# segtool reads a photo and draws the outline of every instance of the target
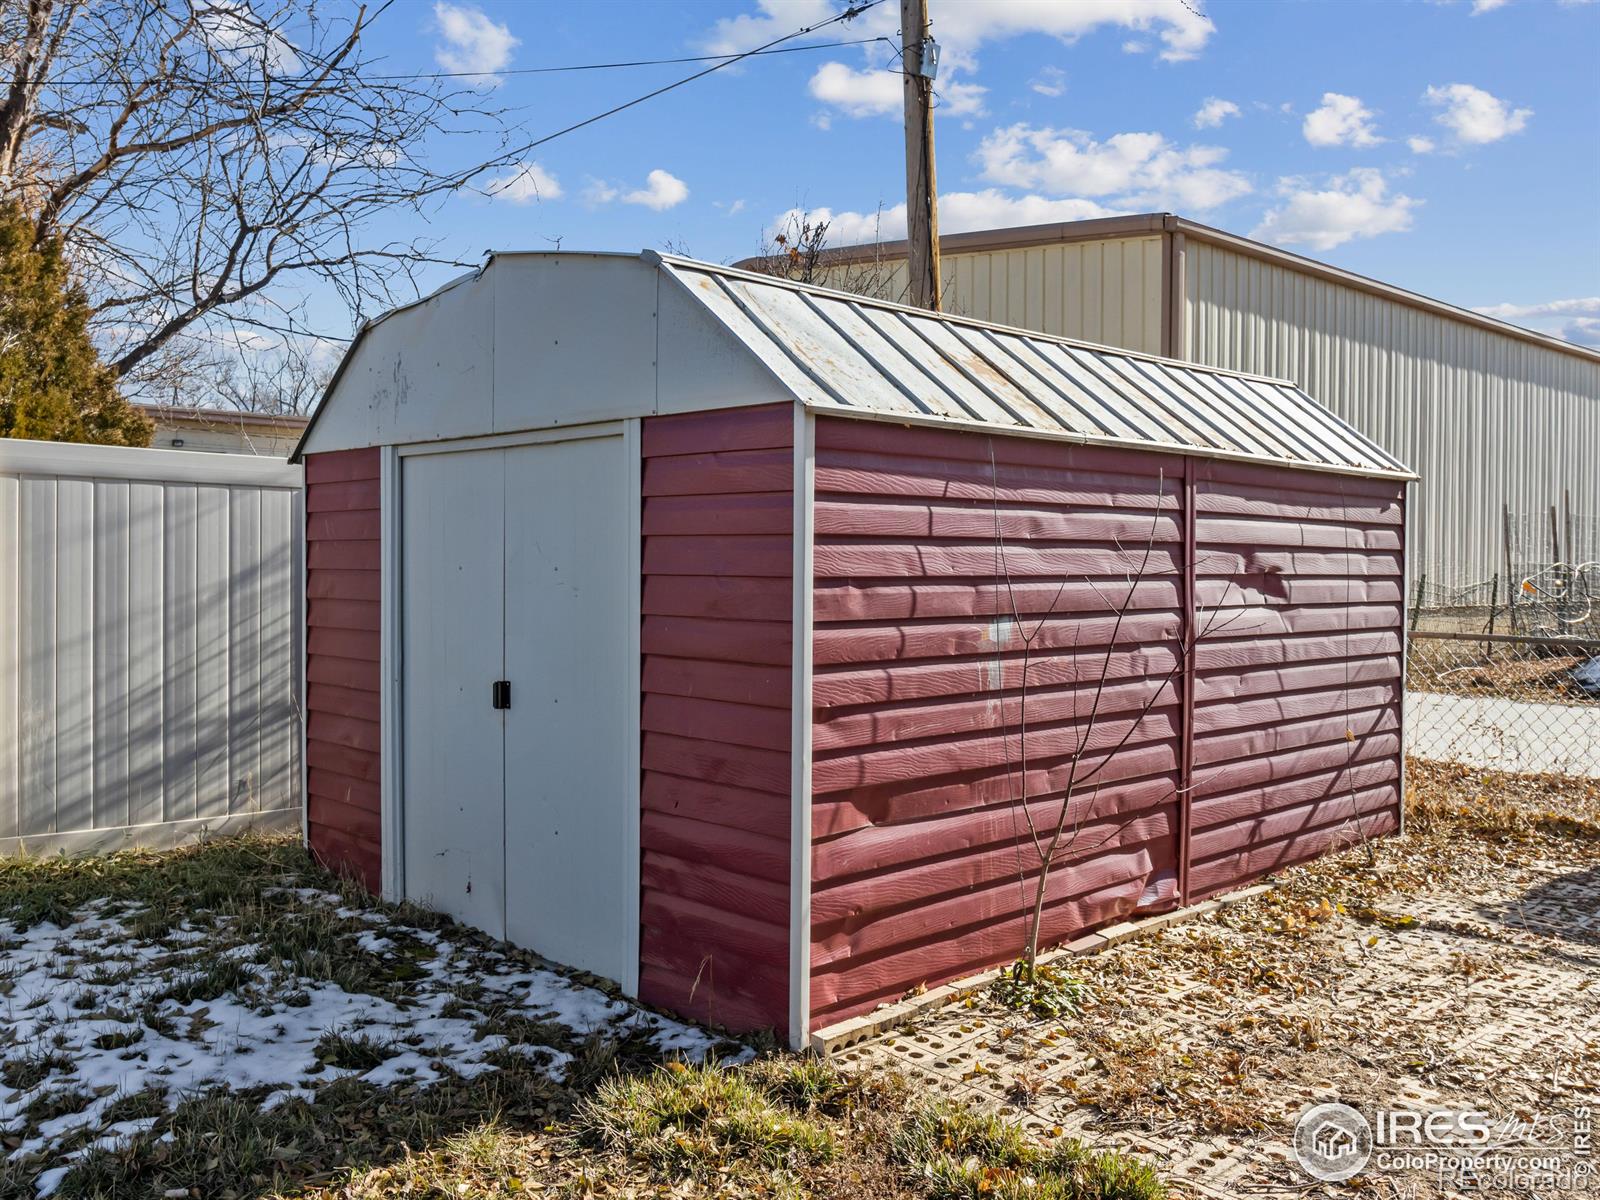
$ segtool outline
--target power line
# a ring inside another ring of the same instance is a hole
[[[588,126],[709,75],[750,57],[768,52],[774,47],[839,22],[853,19],[880,4],[884,0],[867,0],[852,6],[824,21],[800,29],[750,50],[725,59],[707,68],[532,141],[508,153],[502,159],[518,157],[537,147]],[[474,175],[491,168],[484,167]]]
[[[489,72],[443,72],[370,76],[364,77],[379,80],[415,80],[461,78],[479,78],[485,75],[528,75],[593,71],[691,63],[732,61],[745,57],[795,53],[856,46],[889,41],[882,36],[866,38],[814,43],[798,46],[756,50],[741,54],[707,55],[545,67],[515,68]]]
[[[703,62],[712,62],[724,65],[753,56],[797,53],[889,42],[889,38],[879,37],[812,43],[800,46],[753,50],[740,54],[708,55],[525,68],[510,68],[492,71],[423,72],[363,75],[364,80],[375,82],[457,79],[584,72]],[[48,87],[82,86],[105,86],[107,80],[51,80]],[[288,76],[273,75],[272,82],[291,85],[300,81]],[[866,3],[857,12],[874,6]]]

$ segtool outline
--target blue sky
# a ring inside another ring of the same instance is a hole
[[[1164,209],[1537,328],[1600,343],[1600,4],[1540,0],[1299,0],[930,0],[935,34],[943,48],[936,136],[945,231]],[[881,206],[883,236],[900,236],[903,174],[898,82],[885,42],[755,59],[538,148],[518,175],[487,181],[496,196],[458,194],[433,215],[426,232],[466,261],[499,248],[635,249],[670,245],[719,262],[755,253],[765,228],[795,206],[832,214],[836,244],[870,239]],[[370,34],[390,70],[483,70],[480,86],[508,107],[530,140],[691,72],[687,65],[553,75],[498,74],[522,68],[746,49],[837,13],[836,0],[732,0],[694,4],[397,0]],[[893,1],[806,40],[897,36],[898,3]],[[471,154],[470,143],[437,140],[440,163]],[[374,239],[418,228],[415,219],[371,232]]]

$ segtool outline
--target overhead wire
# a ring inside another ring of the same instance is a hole
[[[373,82],[419,81],[449,79],[478,79],[494,77],[586,72],[705,62],[729,64],[743,58],[768,55],[789,54],[874,44],[880,42],[892,43],[892,39],[881,36],[813,43],[799,46],[758,49],[740,54],[702,55],[522,68],[507,68],[490,71],[451,71],[396,73],[364,75],[365,80]],[[50,87],[105,86],[106,80],[51,80]],[[298,81],[294,76],[273,75],[274,83],[294,85]]]
[[[864,0],[825,20],[805,27],[744,52],[580,121],[533,140],[508,153],[507,157],[518,156],[549,142],[627,110],[749,58],[766,52],[782,44],[842,21],[848,21],[881,4],[885,0]]]

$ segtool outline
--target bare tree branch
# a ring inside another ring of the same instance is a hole
[[[303,298],[317,286],[331,286],[355,319],[413,297],[419,270],[451,259],[425,238],[373,242],[366,232],[376,218],[399,210],[422,218],[473,177],[509,163],[504,114],[483,91],[451,81],[383,76],[366,40],[374,14],[352,0],[0,0],[0,199],[19,198],[36,219],[38,237],[61,236],[95,308],[95,339],[130,389],[164,391],[172,376],[167,359],[193,353],[193,339],[225,341],[236,321],[259,322],[290,308],[299,333],[345,334],[348,328],[308,331]],[[440,145],[458,161],[447,167],[430,161]]]

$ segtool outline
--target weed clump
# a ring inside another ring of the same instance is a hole
[[[631,1154],[659,1174],[674,1180],[701,1178],[735,1167],[753,1165],[772,1170],[793,1169],[828,1160],[835,1150],[832,1136],[817,1124],[781,1106],[747,1075],[717,1066],[670,1063],[642,1075],[617,1077],[603,1082],[592,1097],[580,1105],[575,1117],[578,1137],[583,1144]]]
[[[1030,978],[1025,962],[1017,961],[991,985],[991,995],[998,1004],[1010,1010],[1025,1013],[1037,1019],[1050,1020],[1080,1012],[1089,992],[1083,981],[1050,964],[1037,964]]]
[[[1073,1139],[1063,1139],[1045,1147],[1028,1140],[1021,1130],[994,1115],[980,1115],[944,1101],[911,1112],[894,1135],[890,1154],[918,1179],[931,1200],[1158,1200],[1167,1194],[1152,1168],[1129,1156],[1109,1151],[1095,1152]]]

